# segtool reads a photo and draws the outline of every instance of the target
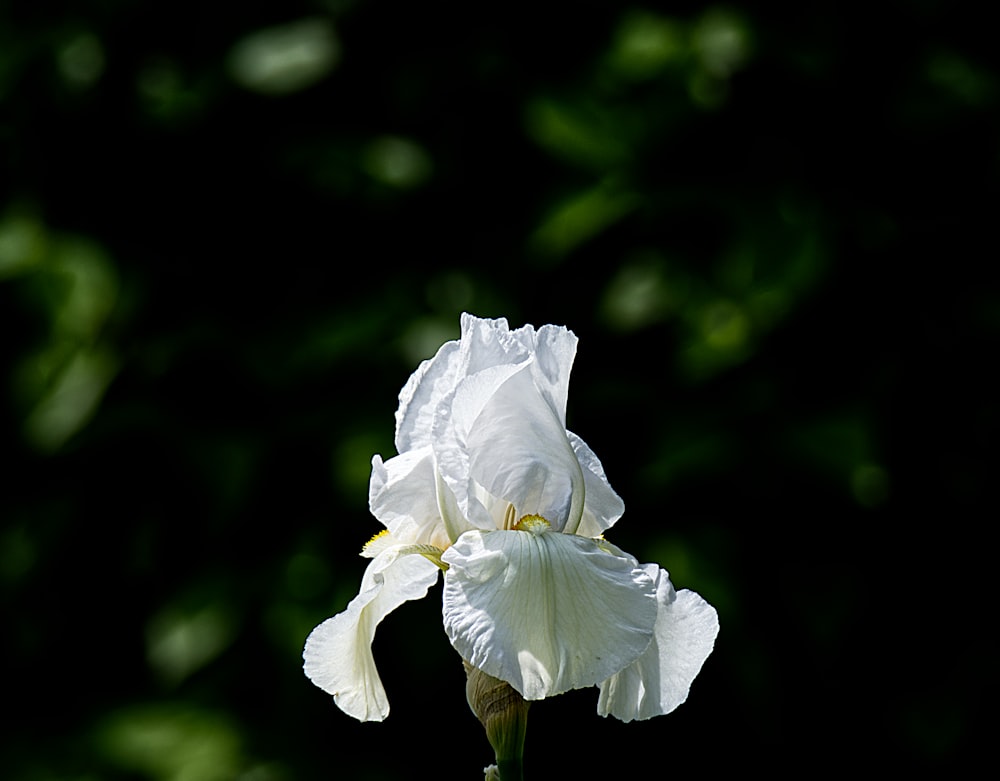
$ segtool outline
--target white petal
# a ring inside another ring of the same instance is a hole
[[[594,685],[631,663],[649,646],[656,617],[655,583],[632,557],[603,550],[594,540],[555,532],[508,531],[480,532],[466,532],[442,557],[451,566],[445,575],[443,610],[445,628],[456,650],[474,666],[509,683],[528,700],[540,699],[576,688]]]
[[[463,313],[461,317],[461,338],[443,344],[434,357],[421,363],[417,370],[411,375],[399,396],[400,404],[396,414],[396,446],[399,453],[431,443],[431,423],[440,406],[453,394],[460,380],[491,367],[520,363],[528,359],[528,351],[510,333],[506,319],[488,320]]]
[[[458,376],[460,357],[459,341],[450,341],[441,346],[433,358],[423,361],[409,379],[399,395],[400,404],[396,413],[396,425],[395,446],[400,453],[430,444],[433,417],[441,399],[453,392]]]
[[[450,542],[455,542],[464,532],[477,528],[468,520],[468,516],[460,508],[455,494],[442,475],[440,468],[435,468],[435,487],[439,511],[441,515]]]
[[[464,376],[470,376],[491,367],[502,365],[523,363],[530,357],[530,349],[510,331],[506,319],[482,319],[463,312],[461,319],[461,342],[462,359],[460,373]]]
[[[400,542],[415,544],[431,544],[443,549],[451,542],[439,507],[436,472],[433,452],[429,446],[404,453],[385,462],[377,455],[372,458],[372,472],[369,490],[369,506],[373,515],[386,526]]]
[[[513,504],[518,517],[528,514],[543,515],[558,531],[575,529],[582,515],[585,496],[583,472],[559,418],[534,384],[529,363],[517,367],[502,367],[508,376],[497,375],[497,368],[463,381],[456,392],[449,417],[436,426],[435,448],[441,473],[454,493],[461,511],[477,526],[484,529],[496,528],[497,516],[502,519],[507,503]],[[485,506],[480,494],[492,497],[494,506]],[[479,381],[486,374],[491,375],[489,384]]]
[[[531,369],[537,386],[556,412],[561,424],[564,428],[569,379],[577,348],[578,340],[574,333],[563,327],[548,325],[542,326],[536,333],[530,325],[519,329],[513,333],[536,356]]]
[[[569,377],[577,345],[576,336],[563,327],[545,326],[537,331],[530,325],[511,332],[505,319],[489,320],[463,314],[461,340],[445,344],[431,360],[423,362],[400,393],[396,442],[399,453],[434,444],[438,473],[451,493],[439,491],[439,508],[452,540],[466,528],[493,529],[505,515],[508,502],[514,504],[518,515],[541,513],[560,530],[577,531],[584,507],[584,476],[565,432],[565,411]]]
[[[361,721],[382,721],[389,712],[389,705],[372,656],[371,645],[376,627],[387,614],[406,601],[423,597],[437,578],[438,566],[420,555],[401,555],[399,548],[384,550],[370,562],[365,572],[359,594],[343,612],[321,623],[307,638],[303,654],[305,674],[319,687],[333,696],[337,705],[347,714]]]
[[[534,384],[555,412],[561,424],[565,427],[565,414],[569,380],[578,342],[577,337],[565,327],[546,325],[536,331],[533,326],[527,325],[510,332],[506,319],[488,320],[462,314],[462,345],[467,356],[462,369],[466,377],[492,366],[529,363]]]
[[[658,577],[657,598],[659,608],[655,626],[655,637],[645,653],[632,664],[600,684],[598,713],[603,716],[612,715],[626,722],[636,719],[641,720],[668,713],[686,700],[691,685],[713,648],[719,629],[717,611],[697,594],[688,590],[675,592],[666,571],[653,564],[646,564],[648,574]]]
[[[582,468],[585,487],[585,504],[581,521],[576,533],[586,537],[597,537],[609,528],[620,518],[624,511],[624,503],[618,495],[611,487],[606,477],[601,463],[597,457],[582,439],[571,432],[567,432],[571,444]]]
[[[469,376],[460,379],[453,394],[444,400],[438,411],[433,430],[433,437],[437,445],[442,434],[449,433],[458,439],[459,443],[464,443],[468,435],[497,391],[514,375],[524,372],[530,374],[527,363],[513,364],[514,363],[489,367]]]

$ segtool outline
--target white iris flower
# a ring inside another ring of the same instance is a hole
[[[432,359],[423,362],[401,391],[394,441],[399,454],[385,462],[375,455],[370,485],[370,510],[386,528],[366,545],[361,555],[372,559],[363,576],[360,592],[344,611],[320,624],[305,641],[304,672],[348,714],[362,721],[385,719],[390,708],[370,650],[375,629],[387,614],[406,601],[423,597],[444,570],[443,621],[452,645],[472,666],[508,683],[527,700],[537,700],[582,687],[600,686],[598,713],[629,721],[669,713],[686,699],[690,685],[713,648],[719,625],[715,609],[692,591],[675,591],[665,570],[654,564],[642,564],[601,537],[623,513],[624,504],[608,483],[599,460],[582,439],[565,429],[568,381],[578,339],[570,330],[550,325],[509,330],[506,320],[479,319],[465,314],[460,341],[446,342]]]

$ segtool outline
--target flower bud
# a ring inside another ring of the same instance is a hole
[[[463,664],[467,675],[466,693],[470,708],[484,726],[487,736],[496,756],[500,777],[504,781],[515,781],[522,778],[522,758],[529,703],[510,685],[481,671],[463,660]]]

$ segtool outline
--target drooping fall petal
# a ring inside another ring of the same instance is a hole
[[[467,532],[442,557],[451,567],[446,573],[443,600],[444,626],[455,648],[472,666],[509,683],[528,700],[536,700],[599,683],[640,657],[651,641],[657,612],[655,581],[632,558],[583,537],[547,531],[536,525],[532,531]]]
[[[437,579],[439,567],[423,556],[403,552],[406,548],[398,546],[383,550],[369,564],[364,574],[360,591],[344,611],[318,625],[307,639],[303,654],[305,674],[319,687],[333,696],[337,705],[347,714],[361,721],[382,721],[389,712],[388,701],[374,662],[371,646],[376,628],[385,616],[406,601],[422,598]]]
[[[666,572],[653,563],[643,566],[649,575],[657,579],[657,596],[658,610],[653,639],[646,651],[633,663],[600,684],[598,713],[603,716],[612,715],[626,722],[645,719],[669,713],[686,700],[691,685],[713,648],[720,627],[716,610],[697,594],[686,589],[676,593]]]

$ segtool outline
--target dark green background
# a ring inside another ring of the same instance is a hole
[[[355,553],[379,527],[366,508],[370,455],[391,456],[396,395],[417,363],[458,332],[459,312],[571,327],[581,339],[569,400],[569,426],[591,444],[628,509],[609,537],[718,606],[722,633],[687,702],[670,716],[628,725],[595,716],[597,690],[578,691],[533,706],[527,746],[528,777],[575,778],[598,772],[677,778],[751,772],[811,777],[836,768],[956,765],[987,749],[997,673],[987,604],[998,395],[990,384],[1000,318],[994,270],[1000,153],[995,33],[976,6],[941,2],[819,3],[793,11],[762,5],[535,3],[530,6],[379,2],[206,3],[93,1],[52,6],[0,4],[0,351],[3,384],[0,561],[5,686],[0,778],[158,781],[475,778],[491,752],[464,701],[464,674],[440,627],[439,590],[388,617],[374,647],[393,710],[385,724],[355,724],[300,673],[304,635],[354,596],[365,564]],[[252,72],[284,39],[306,50],[302,71]]]

